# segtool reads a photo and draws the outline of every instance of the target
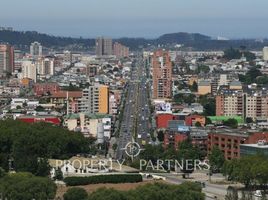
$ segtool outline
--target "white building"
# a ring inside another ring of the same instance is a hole
[[[268,47],[264,47],[263,50],[263,59],[264,61],[268,61]]]
[[[29,78],[33,80],[35,83],[37,79],[37,68],[36,64],[32,61],[28,60],[24,60],[23,62],[22,60],[22,77],[20,78]]]
[[[30,50],[30,54],[34,57],[36,58],[42,56],[42,47],[40,43],[38,42],[33,42],[32,44],[31,42]]]

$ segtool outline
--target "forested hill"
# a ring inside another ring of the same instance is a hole
[[[18,31],[0,31],[0,42],[6,42],[12,44],[10,45],[19,46],[29,46],[32,42],[36,41],[40,42],[43,46],[48,47],[65,47],[71,45],[79,45],[87,47],[96,45],[95,44],[95,40],[93,39],[74,38],[68,37],[62,37],[54,36],[46,34],[39,33],[35,31],[28,31],[24,32]]]
[[[139,48],[146,48],[150,46],[157,47],[160,45],[163,47],[173,48],[175,44],[182,44],[184,47],[193,49],[194,50],[222,50],[226,49],[230,47],[238,48],[241,46],[245,46],[251,50],[261,50],[264,46],[268,46],[268,39],[261,42],[252,39],[236,40],[215,40],[208,36],[197,33],[188,33],[180,32],[176,33],[165,34],[159,37],[154,39],[136,38],[126,38],[114,39],[117,41],[127,46],[132,50],[135,50]],[[92,39],[66,37],[54,36],[33,31],[9,31],[5,30],[0,32],[0,43],[9,43],[22,49],[27,49],[32,42],[36,41],[40,42],[43,46],[48,48],[78,50],[86,50],[93,49],[95,45],[95,39],[91,38]]]

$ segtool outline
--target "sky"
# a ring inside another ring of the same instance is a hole
[[[121,37],[139,37],[154,38],[166,33],[181,32],[200,33],[215,37],[219,36],[231,38],[268,38],[268,0],[1,0],[0,26],[10,26],[17,30],[28,30],[60,36],[68,36],[90,38],[98,36],[104,36],[116,38]]]

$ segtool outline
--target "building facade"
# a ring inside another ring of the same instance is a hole
[[[113,43],[112,39],[100,37],[96,39],[96,55],[98,56],[113,55]]]
[[[7,44],[0,44],[0,76],[6,76],[7,73],[12,73],[14,69],[14,48],[11,46]]]
[[[105,85],[96,84],[94,85],[89,87],[83,90],[82,97],[79,101],[78,104],[78,108],[79,112],[85,112],[93,114],[94,113],[108,114],[109,112],[109,87]]]
[[[168,98],[172,98],[172,64],[169,53],[168,51],[161,50],[157,50],[159,51],[154,52],[152,61],[153,81],[153,98],[158,99]]]

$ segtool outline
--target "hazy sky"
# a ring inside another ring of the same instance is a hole
[[[124,36],[147,37],[156,37],[164,33],[179,32],[197,32],[213,36],[222,36],[236,38],[268,37],[268,0],[1,0],[0,26],[11,26],[18,30],[34,30],[55,35],[91,37],[100,36],[120,37]]]

